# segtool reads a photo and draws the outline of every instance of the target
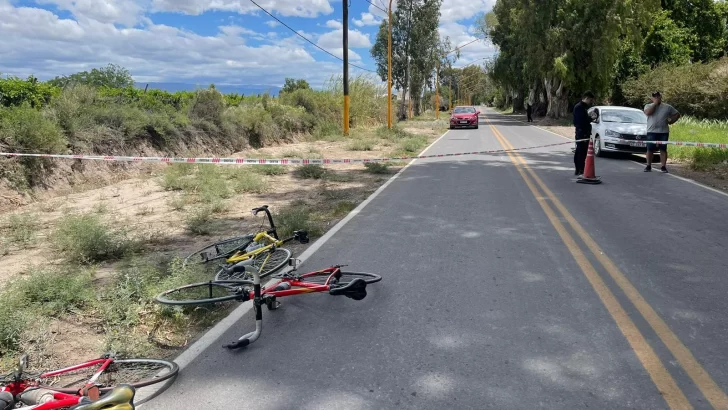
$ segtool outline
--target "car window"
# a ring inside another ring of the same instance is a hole
[[[646,124],[647,120],[646,116],[643,112],[635,111],[602,110],[601,117],[601,121],[605,122],[620,123],[629,123]]]
[[[453,113],[474,113],[476,112],[474,108],[472,107],[456,107],[455,109],[454,107]]]

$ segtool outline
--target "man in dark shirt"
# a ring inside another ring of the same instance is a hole
[[[588,110],[592,105],[594,101],[594,96],[592,92],[586,91],[583,95],[582,100],[573,107],[573,123],[575,127],[575,140],[588,139],[591,137],[591,119],[588,114]],[[585,166],[585,162],[587,155],[589,141],[576,142],[576,149],[574,155],[575,175],[583,175]]]

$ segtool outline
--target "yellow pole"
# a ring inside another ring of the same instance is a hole
[[[388,128],[391,129],[392,127],[392,0],[389,1],[388,20],[388,82],[387,123]]]
[[[438,60],[435,83],[436,81],[436,92],[435,105],[436,119],[439,119],[439,106],[440,108],[439,101],[439,76],[438,78],[440,64]]]

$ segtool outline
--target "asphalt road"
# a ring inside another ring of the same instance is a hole
[[[142,409],[485,409],[607,409],[728,408],[728,297],[728,257],[728,197],[664,174],[641,172],[642,166],[623,159],[598,159],[597,172],[605,183],[593,186],[574,183],[570,143],[563,146],[489,155],[424,160],[414,163],[305,262],[301,269],[316,269],[339,263],[350,265],[350,269],[380,273],[385,279],[370,287],[364,301],[319,294],[287,298],[276,312],[265,311],[262,338],[247,348],[233,353],[220,347],[254,327],[250,313],[183,369],[175,385]],[[479,130],[451,130],[428,150],[428,154],[521,147],[562,142],[562,138],[487,111]]]

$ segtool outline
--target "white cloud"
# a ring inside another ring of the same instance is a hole
[[[482,14],[484,10],[491,10],[496,1],[497,0],[443,0],[441,8],[441,23],[457,22],[464,19],[468,19],[476,16]]]
[[[145,2],[140,0],[35,0],[39,4],[51,4],[57,6],[59,9],[69,11],[79,20],[90,19],[104,23],[117,23],[129,26],[135,25],[139,20],[142,15],[144,10],[143,6]]]
[[[453,49],[457,47],[463,47],[460,51],[460,57],[455,65],[459,67],[475,62],[477,64],[483,64],[482,59],[493,56],[496,51],[492,43],[482,40],[467,44],[478,38],[470,28],[455,22],[442,23],[439,29],[439,33],[441,37],[449,36]]]
[[[361,19],[357,20],[356,18],[352,20],[355,25],[359,27],[368,26],[379,26],[383,19],[376,17],[374,14],[367,12],[361,14]]]
[[[274,20],[268,20],[270,21],[266,21],[265,24],[272,28],[274,28],[280,25],[281,24]]]
[[[0,0],[0,56],[0,72],[23,77],[32,74],[45,79],[115,63],[128,68],[139,81],[163,81],[201,83],[267,84],[280,85],[285,77],[306,78],[313,83],[321,83],[333,73],[340,72],[340,62],[331,62],[328,56],[324,62],[317,62],[299,39],[285,38],[266,45],[252,46],[246,44],[246,39],[253,35],[263,38],[272,34],[255,34],[249,29],[235,25],[220,26],[218,35],[205,36],[165,25],[157,25],[147,18],[139,19],[145,24],[140,28],[120,28],[111,23],[87,18],[63,19],[49,11],[37,8],[12,6],[5,0]],[[353,31],[352,42],[361,46],[369,43],[368,37]],[[330,52],[341,55],[341,44],[337,43]],[[360,56],[352,51],[349,56],[353,60],[359,60]]]
[[[325,25],[326,27],[336,29],[341,29],[343,28],[343,24],[339,21],[335,20],[328,20]]]
[[[339,29],[320,35],[317,44],[321,47],[327,49],[342,48],[343,34],[343,29]],[[369,38],[369,34],[365,34],[357,30],[348,30],[348,42],[349,48],[368,48],[372,46],[372,44]]]
[[[193,15],[199,15],[206,11],[227,11],[245,14],[259,11],[260,9],[249,1],[245,0],[152,0],[151,2],[153,11],[178,12]],[[259,0],[257,3],[271,13],[276,12],[284,16],[309,17],[317,17],[320,15],[327,15],[334,12],[329,0]]]
[[[361,61],[361,56],[352,50],[350,48],[348,54],[349,60],[350,62],[354,62]],[[339,58],[343,59],[343,46],[338,48],[326,50],[328,51]],[[340,66],[344,63],[339,62],[339,66]]]

